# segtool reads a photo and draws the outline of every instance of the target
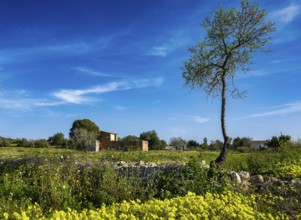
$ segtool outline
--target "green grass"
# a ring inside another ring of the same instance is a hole
[[[189,191],[202,195],[208,192],[220,192],[226,190],[233,190],[226,175],[218,178],[208,178],[207,170],[200,167],[199,161],[205,160],[208,164],[218,156],[220,152],[204,151],[151,151],[145,152],[139,151],[125,152],[117,151],[83,152],[69,149],[51,148],[34,148],[0,147],[0,219],[4,218],[4,213],[12,214],[17,211],[25,210],[36,202],[42,209],[44,215],[52,211],[48,210],[68,210],[68,208],[76,210],[89,209],[93,210],[103,204],[110,204],[127,200],[134,200],[147,201],[153,198],[162,199],[171,198],[184,195]],[[301,180],[301,146],[290,146],[279,150],[256,151],[247,153],[229,151],[227,160],[223,165],[223,173],[227,173],[231,170],[237,171],[246,170],[253,174],[271,175],[277,178],[291,180]],[[147,163],[154,163],[179,162],[187,164],[174,172],[167,170],[149,175],[147,181],[136,174],[130,172],[125,175],[117,172],[113,165],[106,161],[119,161],[134,162],[143,161]],[[281,210],[285,214],[287,209],[292,213],[300,214],[299,206],[301,195],[300,189],[284,185],[280,188],[268,188],[261,192],[264,195],[278,195],[283,196],[282,203],[264,207],[275,212]],[[76,162],[96,162],[86,167]],[[9,160],[10,159],[26,159],[21,161]],[[251,190],[245,194],[253,193],[252,188]]]
[[[197,158],[201,160],[206,160],[207,164],[212,160],[218,156],[218,152],[214,152],[186,151],[152,151],[145,152],[139,151],[131,151],[127,152],[115,151],[88,152],[83,152],[75,150],[68,149],[52,148],[29,148],[7,147],[2,147],[0,150],[0,158],[20,158],[18,159],[32,157],[47,159],[58,160],[63,156],[67,156],[71,157],[75,160],[80,161],[97,161],[105,159],[111,161],[121,161],[132,162],[143,161],[147,163],[151,163],[152,162],[156,163],[175,162],[187,162],[194,158]]]

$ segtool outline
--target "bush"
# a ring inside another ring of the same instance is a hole
[[[0,136],[0,147],[9,147],[11,143],[9,139],[5,138],[1,138]]]
[[[24,148],[34,147],[34,145],[33,141],[30,141],[24,138],[23,138],[19,140],[17,140],[17,147],[26,147]]]
[[[39,148],[45,148],[49,147],[48,141],[44,139],[42,139],[34,141],[34,147]]]

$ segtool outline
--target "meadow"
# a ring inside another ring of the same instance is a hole
[[[297,182],[301,180],[301,146],[287,146],[280,149],[242,153],[231,151],[221,170],[217,170],[214,176],[208,176],[208,169],[201,167],[200,163],[203,159],[208,164],[217,157],[218,152],[210,151],[154,151],[144,152],[138,151],[124,152],[114,151],[92,152],[82,152],[68,149],[50,148],[34,148],[0,147],[0,219],[296,219],[301,218],[301,185],[283,184],[271,187],[253,186],[246,189],[230,181],[228,175],[232,171],[248,171],[252,175],[258,174],[283,180]],[[136,173],[123,173],[116,170],[116,164],[122,162],[126,164],[143,164],[147,166],[163,166],[168,163],[183,164],[173,172],[158,169],[156,172],[150,173],[145,179]]]

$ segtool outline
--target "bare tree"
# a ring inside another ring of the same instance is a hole
[[[194,47],[190,48],[192,55],[190,59],[185,64],[183,75],[186,86],[193,88],[201,88],[209,96],[221,96],[221,113],[220,117],[222,134],[224,139],[223,146],[220,155],[216,158],[215,162],[219,165],[226,160],[227,154],[230,144],[230,138],[227,133],[225,120],[226,114],[226,102],[227,92],[230,91],[233,97],[243,97],[245,92],[240,92],[234,84],[234,80],[237,70],[248,71],[252,56],[258,51],[269,52],[270,50],[266,46],[271,42],[271,33],[275,31],[274,24],[265,20],[267,14],[265,10],[261,9],[255,1],[251,3],[246,0],[242,0],[241,5],[241,9],[231,8],[220,6],[215,13],[205,18],[201,25],[207,31],[207,35]]]

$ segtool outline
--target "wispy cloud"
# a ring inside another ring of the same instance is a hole
[[[297,5],[293,3],[291,5],[287,7],[277,11],[273,12],[271,15],[276,21],[283,25],[286,25],[293,21],[296,16],[300,14],[301,10],[301,9],[300,5]]]
[[[93,101],[92,97],[85,96],[88,95],[97,95],[110,92],[126,90],[155,86],[160,86],[163,82],[163,78],[158,77],[160,78],[150,79],[134,80],[130,81],[126,81],[112,82],[107,84],[94,87],[86,89],[74,90],[66,90],[66,89],[53,93],[54,96],[59,99],[67,103],[79,104],[86,103]]]
[[[276,109],[260,113],[252,114],[249,115],[238,119],[246,119],[262,117],[277,116],[284,116],[293,113],[297,113],[301,112],[301,101],[296,101],[298,102],[290,103],[281,106],[277,106]]]
[[[154,56],[162,57],[166,57],[167,55],[168,49],[166,47],[160,46],[162,47],[154,47],[150,49],[147,53],[147,55]]]
[[[124,106],[117,105],[113,105],[113,108],[116,110],[123,111],[128,109]]]
[[[210,118],[196,115],[191,115],[177,114],[179,115],[174,115],[171,117],[169,118],[174,121],[180,120],[179,119],[179,118],[183,120],[183,119],[198,123],[200,124],[205,123],[209,121],[211,121],[211,119]]]
[[[76,41],[72,42],[55,44],[39,45],[28,47],[12,48],[8,49],[0,50],[0,64],[24,61],[23,62],[34,60],[38,60],[55,56],[55,57],[70,56],[89,53],[101,50],[108,47],[112,38],[108,37],[107,38],[95,40],[90,42],[80,41]]]
[[[81,66],[82,67],[78,67],[72,68],[75,70],[80,73],[94,76],[102,76],[106,77],[111,76],[111,75],[104,73],[101,72],[93,69]]]
[[[210,121],[210,118],[203,117],[199,116],[192,116],[192,121],[202,124],[203,123]]]
[[[64,102],[51,101],[44,99],[27,98],[23,98],[22,97],[18,98],[10,98],[0,99],[0,109],[14,109],[25,110],[29,110],[35,107],[45,107],[62,105],[63,103]]]
[[[117,82],[113,82],[102,85],[97,86],[86,89],[76,89],[72,90],[64,89],[51,93],[52,97],[44,98],[38,98],[34,97],[28,93],[28,91],[21,89],[20,90],[8,91],[3,92],[0,97],[0,109],[30,110],[34,108],[41,107],[52,107],[64,105],[69,104],[84,104],[94,102],[95,100],[93,96],[110,92],[143,88],[148,87],[156,87],[160,86],[164,82],[163,78],[159,77],[159,78],[150,79],[128,80],[121,81]],[[118,110],[125,110],[125,107],[116,105],[115,104],[114,108]]]
[[[159,44],[161,46],[154,46],[147,50],[146,55],[151,56],[155,56],[162,57],[162,58],[166,57],[171,53],[180,48],[185,47],[186,50],[188,46],[192,46],[189,44],[191,44],[190,40],[191,36],[188,34],[190,33],[189,29],[181,30],[177,29],[176,31],[172,31],[167,35],[171,36],[167,39],[163,40],[163,43]]]

